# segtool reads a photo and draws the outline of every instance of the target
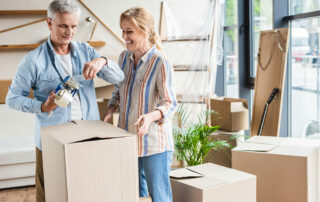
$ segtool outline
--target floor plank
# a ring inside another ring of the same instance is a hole
[[[4,189],[0,189],[0,201],[3,202],[34,202],[36,201],[35,196],[35,186],[30,186],[26,187],[14,188]]]

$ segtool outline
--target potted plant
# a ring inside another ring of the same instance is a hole
[[[180,113],[182,125],[181,127],[174,127],[173,132],[174,139],[175,143],[175,156],[178,160],[186,162],[188,166],[192,166],[202,164],[206,156],[210,150],[218,150],[231,147],[227,141],[221,140],[217,140],[214,138],[210,138],[210,135],[214,132],[219,129],[219,126],[209,126],[209,118],[213,111],[205,110],[198,116],[198,123],[192,124],[186,126],[187,119],[190,117],[190,111],[189,114],[187,108],[180,104],[178,111]]]

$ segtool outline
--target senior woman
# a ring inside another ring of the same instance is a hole
[[[132,133],[137,134],[138,143],[139,169],[139,196],[146,196],[150,194],[154,202],[168,202],[172,201],[172,196],[169,175],[174,145],[173,144],[171,120],[177,105],[174,87],[173,68],[161,51],[159,37],[154,27],[154,20],[152,16],[146,9],[138,7],[134,7],[122,13],[120,19],[120,26],[122,30],[122,36],[125,41],[127,50],[122,52],[119,58],[119,65],[122,69],[125,75],[125,79],[115,87],[104,121],[108,122],[111,118],[114,111],[119,107],[120,114],[119,119],[118,126]]]

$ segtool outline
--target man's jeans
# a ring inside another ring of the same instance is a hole
[[[169,174],[170,174],[172,158],[172,151],[167,151],[165,152],[144,157],[139,157],[138,164],[139,162],[139,193],[140,197],[148,196],[149,192],[153,202],[172,202],[172,195]]]

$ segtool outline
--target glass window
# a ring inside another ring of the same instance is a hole
[[[291,15],[298,14],[320,10],[320,1],[318,0],[291,0],[290,3],[290,13]]]
[[[295,137],[320,138],[319,124],[320,116],[320,55],[319,46],[320,40],[320,17],[314,17],[301,20],[293,20],[291,28],[291,74],[292,79],[291,84],[291,110],[292,114],[291,119],[291,135]],[[304,1],[305,4],[312,1]]]
[[[267,0],[254,0],[253,3],[253,27],[253,47],[254,53],[253,51],[254,57],[254,65],[253,69],[252,74],[251,76],[255,77],[256,74],[257,60],[258,49],[259,45],[260,31],[267,30],[269,30],[273,28],[273,1]]]
[[[226,96],[228,97],[239,98],[239,94],[238,61],[238,44],[237,21],[237,0],[225,0],[225,26],[229,28],[224,31],[224,64],[225,76]]]

